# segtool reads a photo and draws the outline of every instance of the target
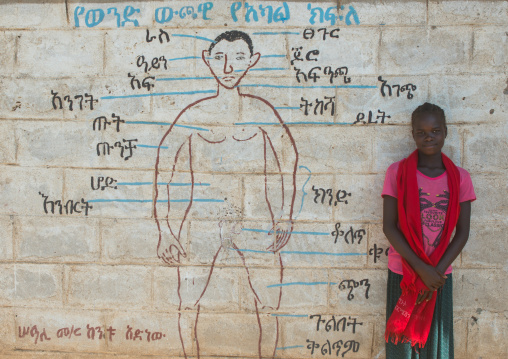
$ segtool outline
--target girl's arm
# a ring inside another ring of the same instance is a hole
[[[420,277],[426,286],[431,290],[436,290],[444,284],[447,277],[443,274],[445,272],[427,264],[416,255],[409,245],[403,234],[397,227],[398,217],[398,212],[397,199],[385,194],[383,202],[383,231],[390,243],[394,248],[410,265]]]
[[[456,231],[452,241],[451,241],[442,257],[439,262],[436,268],[444,273],[460,253],[464,247],[469,237],[470,226],[471,204],[470,200],[460,203],[460,212],[458,221],[456,227]]]

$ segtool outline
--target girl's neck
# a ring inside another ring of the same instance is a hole
[[[441,152],[439,152],[439,153],[431,155],[427,155],[420,153],[418,155],[418,168],[439,169],[443,169],[445,168],[442,160]]]

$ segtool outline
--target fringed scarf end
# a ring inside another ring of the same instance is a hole
[[[418,349],[422,349],[425,345],[424,341],[420,339],[410,339],[401,333],[387,332],[385,334],[385,340],[387,343],[390,342],[396,345],[400,343],[410,343],[412,347],[417,347]]]

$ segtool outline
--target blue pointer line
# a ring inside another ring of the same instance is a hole
[[[298,32],[256,32],[252,34],[255,35],[270,35],[287,34],[296,35],[300,35],[300,33]]]
[[[297,231],[293,231],[292,234],[299,234],[318,235],[330,235],[330,233],[326,232],[309,232]],[[243,231],[247,231],[264,233],[268,233],[270,232],[269,230],[255,229],[246,228],[242,228]]]
[[[299,169],[303,168],[309,172],[308,177],[303,186],[302,187],[302,200],[299,212],[298,213],[295,218],[296,219],[300,215],[303,208],[305,197],[305,196],[309,193],[305,192],[305,187],[311,178],[312,174],[311,170],[308,167],[304,166],[299,166]]]
[[[280,70],[290,70],[287,68],[254,68],[249,70],[250,71],[263,71]],[[234,70],[234,72],[243,72],[246,70],[244,69],[237,69],[239,70]]]
[[[300,110],[300,107],[275,107],[276,110],[288,109],[289,110]]]
[[[143,148],[152,148],[156,149],[160,147],[159,146],[149,145],[137,144],[139,145],[135,145],[138,147]],[[169,147],[167,146],[160,146],[161,149],[169,149]]]
[[[140,121],[125,121],[126,124],[139,124],[156,125],[169,126],[173,124],[169,122],[160,122]],[[177,127],[186,128],[204,131],[210,131],[209,129],[193,126],[192,126],[176,124],[173,126]]]
[[[295,346],[279,347],[275,349],[278,350],[284,350],[298,348],[303,348],[306,346],[300,345],[295,345]]]
[[[210,79],[214,79],[214,77],[174,77],[172,78],[157,78],[156,81],[171,81],[188,80],[195,80]]]
[[[94,199],[87,201],[90,202],[124,202],[145,203],[150,203],[154,201],[150,199],[145,200],[139,199]],[[192,202],[224,202],[224,200],[216,199],[198,199],[194,198]],[[181,199],[177,200],[172,200],[169,202],[174,203],[183,203],[190,202],[190,200],[188,199]],[[167,200],[157,200],[158,203],[167,203]]]
[[[153,185],[153,182],[119,182],[115,185],[127,185],[125,186],[132,185]],[[159,185],[163,185],[178,186],[190,186],[193,184],[191,183],[169,183],[160,182],[156,183]],[[210,186],[210,184],[208,183],[194,183],[194,186]]]
[[[271,313],[271,316],[280,317],[303,317],[307,318],[309,316],[304,314],[303,315],[295,314],[277,314],[273,313],[272,315]]]
[[[185,57],[177,58],[167,59],[167,61],[175,61],[179,60],[196,59],[201,59],[201,57],[195,56],[187,56],[189,57]]]
[[[286,55],[261,55],[261,58],[286,58]]]
[[[286,121],[288,122],[284,122],[284,124],[289,125],[338,125],[352,125],[352,123],[340,123],[330,122],[308,121],[298,121],[292,122]],[[239,123],[234,123],[234,125],[260,125],[264,126],[271,125],[279,125],[280,127],[280,123],[272,122],[243,122]]]
[[[363,255],[367,255],[367,253],[341,253],[321,252],[317,252],[297,251],[280,251],[281,254],[292,254],[311,255],[322,255],[341,256],[346,256]]]
[[[246,249],[242,249],[230,248],[228,249],[240,252],[244,252],[259,253],[273,254],[273,252],[267,251],[258,250]]]
[[[155,93],[141,94],[132,95],[114,96],[106,96],[99,98],[102,100],[117,99],[130,98],[134,98],[149,97],[158,96],[179,95],[190,95],[204,93],[215,93],[218,91],[214,90],[198,90],[198,91],[176,92]]]
[[[172,34],[172,36],[179,37],[183,37],[194,38],[207,41],[214,43],[215,41],[204,37],[191,35],[179,34]]]
[[[331,282],[288,282],[290,283],[285,283],[269,285],[268,284],[267,288],[278,287],[288,286],[297,285],[313,286],[314,285],[337,285],[337,283]]]
[[[259,84],[246,84],[244,85],[239,85],[239,87],[259,87],[280,88],[288,88],[303,89],[324,88],[353,88],[368,89],[372,89],[377,88],[377,86],[361,85],[347,85],[325,86],[291,86],[281,85]]]

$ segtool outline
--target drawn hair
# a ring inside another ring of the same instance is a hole
[[[436,118],[440,118],[442,121],[444,126],[446,127],[446,119],[445,114],[443,109],[436,105],[426,102],[425,103],[417,107],[413,112],[411,116],[411,122],[412,126],[413,126],[416,119],[422,114],[432,114],[436,115]]]
[[[223,40],[225,40],[229,42],[232,42],[236,40],[242,40],[246,42],[250,51],[250,54],[252,57],[253,53],[253,44],[251,39],[249,35],[245,33],[240,31],[233,30],[231,31],[227,31],[219,35],[210,46],[208,50],[210,54],[213,48],[214,48],[216,44]]]

